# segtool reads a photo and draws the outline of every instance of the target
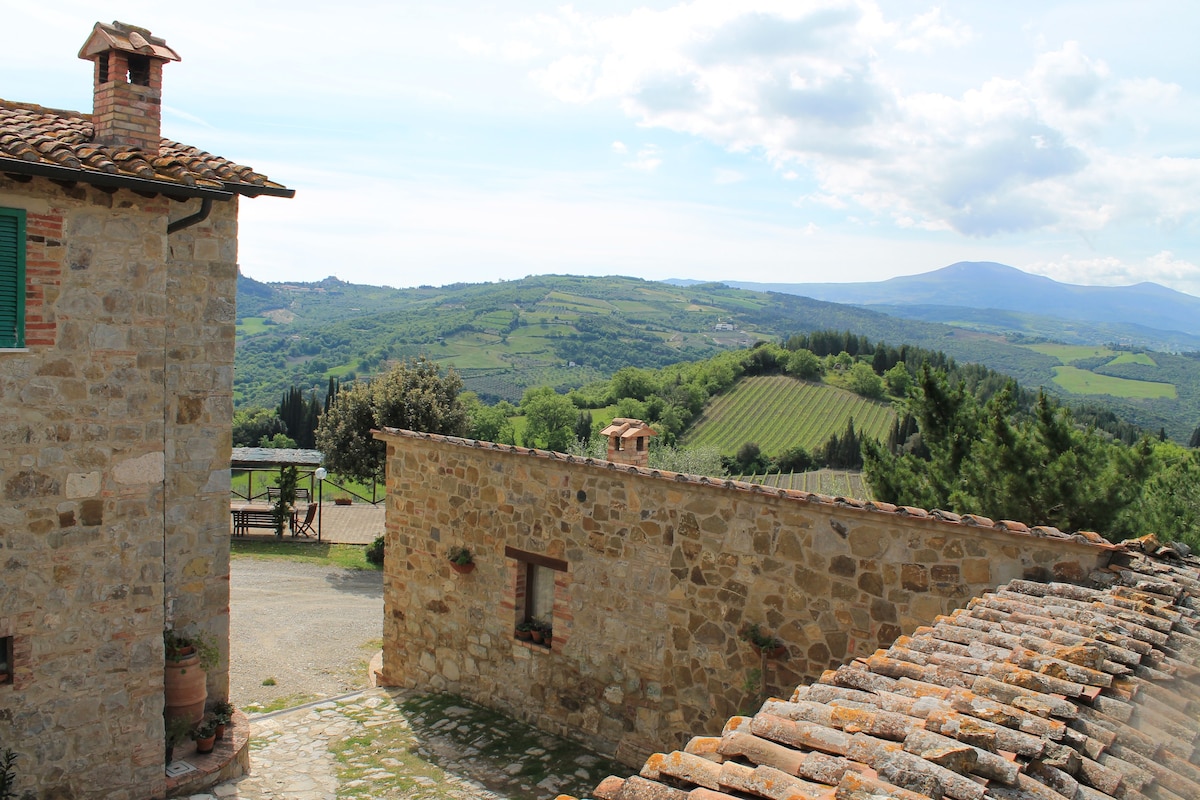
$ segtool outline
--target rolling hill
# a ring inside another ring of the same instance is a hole
[[[1200,350],[1200,299],[1150,282],[1127,286],[1085,286],[1062,283],[993,262],[959,262],[934,271],[877,282],[851,283],[759,283],[726,280],[726,284],[749,290],[795,294],[826,301],[856,305],[907,318],[946,323],[985,330],[1026,333],[1074,343],[1065,336],[1096,344],[1116,341],[1163,350]],[[1079,331],[1063,322],[1083,323]]]
[[[723,350],[816,330],[845,330],[894,345],[905,343],[948,353],[959,362],[978,362],[1017,378],[1025,387],[1045,386],[1059,396],[1099,400],[1127,419],[1185,442],[1200,418],[1200,361],[1188,356],[1153,353],[1153,366],[1071,358],[1027,348],[996,333],[891,316],[873,310],[787,294],[744,290],[721,284],[674,285],[624,277],[537,276],[509,282],[398,289],[350,284],[331,278],[315,283],[265,284],[239,276],[235,388],[236,407],[275,406],[291,385],[322,393],[330,377],[344,379],[375,374],[397,359],[422,355],[459,370],[467,387],[489,400],[518,400],[526,388],[547,384],[563,391],[606,377],[623,366],[653,367],[705,358]],[[1071,385],[1056,384],[1056,368],[1069,366],[1132,381],[1173,384],[1178,396],[1070,395]]]

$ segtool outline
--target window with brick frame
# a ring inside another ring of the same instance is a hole
[[[16,349],[25,347],[25,279],[26,215],[23,209],[0,208],[0,349]]]
[[[515,561],[515,576],[513,600],[514,626],[526,624],[541,632],[545,640],[540,642],[536,632],[534,640],[551,648],[554,642],[563,642],[564,630],[553,631],[557,620],[570,619],[566,612],[560,590],[568,570],[568,563],[562,560],[509,547],[505,547],[505,556]]]

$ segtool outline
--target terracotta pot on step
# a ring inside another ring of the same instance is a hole
[[[207,697],[206,680],[206,672],[201,668],[199,655],[194,652],[177,660],[166,659],[164,675],[165,716],[169,718],[184,718],[191,724],[199,723],[204,714],[204,708]]]

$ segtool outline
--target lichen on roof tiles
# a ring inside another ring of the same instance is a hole
[[[638,776],[608,778],[593,791],[597,800],[642,800],[650,798],[789,798],[796,800],[920,800],[947,797],[957,800],[1104,800],[1110,798],[1165,800],[1200,797],[1197,712],[1200,708],[1200,561],[1177,553],[1166,561],[1143,554],[1163,549],[1156,540],[1129,543],[1115,552],[1108,570],[1093,574],[1091,586],[1016,580],[882,650],[825,673],[816,683],[798,687],[788,700],[769,699],[753,717],[731,718],[720,737],[695,737],[680,751],[651,755]]]

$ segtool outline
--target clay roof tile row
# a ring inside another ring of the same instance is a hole
[[[961,515],[937,509],[931,511],[909,506],[897,506],[889,503],[823,495],[799,490],[779,488],[724,478],[683,474],[592,458],[451,436],[385,427],[381,432],[386,435],[446,442],[462,446],[590,465],[679,482],[722,487],[731,490],[765,494],[802,502],[938,521],[943,523],[990,529],[1024,537],[1039,537],[1069,540],[1106,549],[1119,549],[1098,534],[1090,532],[1067,534],[1048,526],[1028,527],[1022,523],[1004,520],[998,522],[979,515],[967,514]]]
[[[593,792],[597,800],[760,798],[799,800],[926,800],[930,798],[1026,800],[1170,800],[1200,797],[1200,729],[1195,718],[1200,706],[1200,560],[1165,562],[1144,555],[1133,542],[1093,587],[1016,580],[871,655],[825,673],[818,682],[797,688],[789,700],[769,699],[753,717],[731,718],[720,737],[695,737],[681,751],[651,755],[637,777],[605,779]]]
[[[163,185],[162,191],[169,192],[171,186],[187,189],[201,188],[253,196],[262,193],[291,196],[290,190],[247,167],[187,145],[162,138],[160,152],[156,155],[132,147],[100,145],[93,142],[93,126],[89,115],[0,99],[0,173],[5,171],[5,160],[18,161],[25,165],[38,164],[78,171],[77,179],[86,182],[90,176],[124,176]],[[14,165],[9,171],[21,171]]]

